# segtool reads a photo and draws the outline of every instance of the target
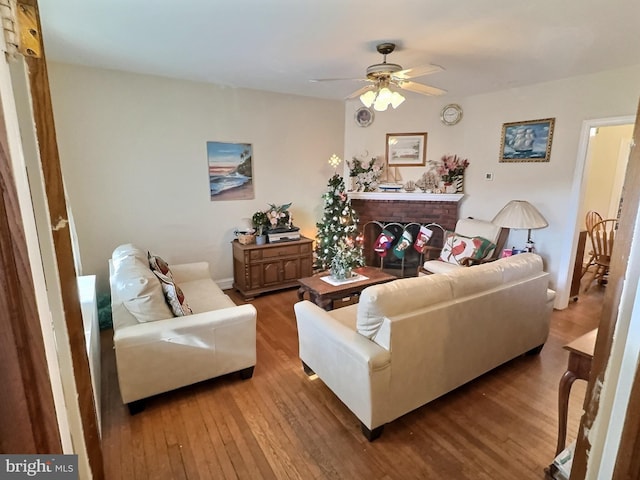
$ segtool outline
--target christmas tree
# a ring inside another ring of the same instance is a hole
[[[346,263],[346,267],[353,268],[364,265],[362,246],[358,238],[358,218],[347,196],[343,178],[336,173],[329,181],[327,191],[323,196],[324,202],[324,214],[321,222],[317,223],[316,248],[316,268],[324,270],[329,269],[337,253],[342,261]]]

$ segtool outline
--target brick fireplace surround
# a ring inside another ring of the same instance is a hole
[[[419,193],[349,192],[352,206],[358,215],[362,232],[365,236],[364,241],[365,257],[368,265],[375,265],[381,260],[372,253],[373,244],[381,229],[367,228],[368,222],[379,222],[385,224],[392,222],[406,224],[414,222],[421,224],[437,223],[447,230],[453,231],[458,218],[459,201],[463,198],[463,194],[425,194]],[[419,259],[407,258],[402,265],[403,271],[406,262],[410,262],[409,268],[413,268]],[[394,268],[399,268],[391,265],[393,259],[391,255],[386,261],[385,265]]]
[[[420,194],[384,193],[374,192],[370,193],[350,192],[349,196],[352,206],[358,214],[361,226],[370,221],[407,223],[414,222],[423,224],[430,223],[437,223],[447,230],[454,230],[458,217],[458,209],[459,201],[463,195],[457,194]]]

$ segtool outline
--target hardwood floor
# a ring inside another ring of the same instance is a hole
[[[257,345],[258,360],[253,378],[242,382],[236,373],[147,399],[146,410],[132,417],[119,398],[111,331],[102,331],[102,431],[105,477],[112,480],[163,479],[478,479],[543,479],[543,469],[553,460],[557,437],[557,394],[559,380],[567,365],[568,354],[561,346],[598,326],[604,287],[596,286],[565,310],[553,312],[550,336],[540,356],[522,356],[387,425],[381,438],[369,444],[360,432],[358,420],[319,379],[310,380],[303,372],[297,353],[297,333],[292,305],[297,301],[295,290],[265,295],[250,301],[258,308]],[[568,443],[576,437],[586,383],[577,380],[572,389],[569,407]],[[244,301],[232,291],[226,291],[238,305]]]

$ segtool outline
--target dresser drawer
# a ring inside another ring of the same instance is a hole
[[[262,253],[264,259],[275,258],[286,256],[294,256],[299,254],[300,249],[299,245],[290,245],[286,246],[284,245],[276,248],[272,248],[264,249]]]
[[[299,246],[300,250],[300,253],[311,253],[312,251],[312,243],[307,243]]]

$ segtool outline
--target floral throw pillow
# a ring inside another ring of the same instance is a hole
[[[169,276],[157,271],[152,271],[160,281],[165,298],[165,299],[175,316],[183,316],[192,314],[193,312],[187,302],[181,289]]]
[[[462,265],[463,260],[467,258],[478,259],[484,258],[495,246],[487,239],[480,237],[468,237],[452,232],[446,232],[444,245],[441,251],[440,260],[453,264]]]
[[[148,251],[148,260],[150,268],[154,272],[159,272],[173,280],[173,276],[170,270],[169,266],[166,261],[159,256],[153,255]]]

